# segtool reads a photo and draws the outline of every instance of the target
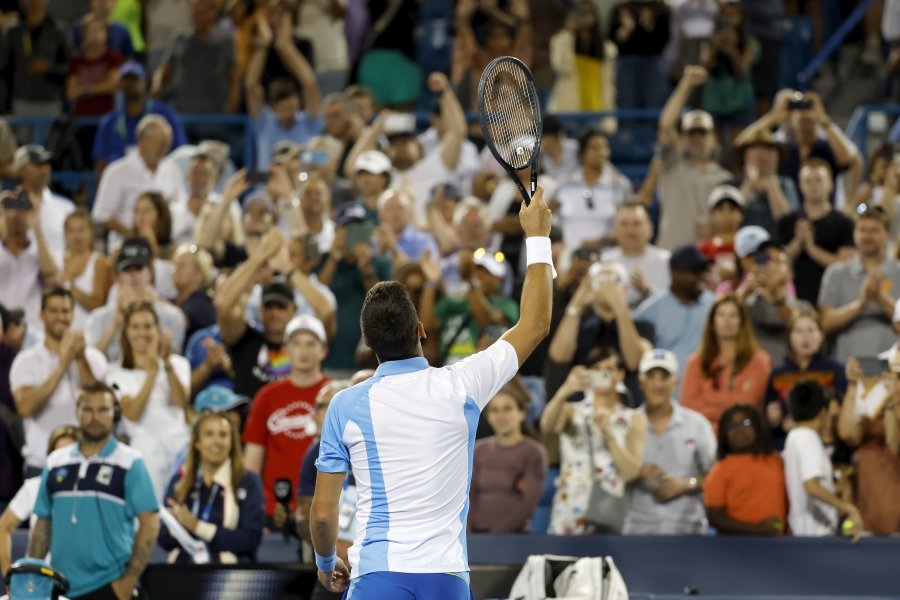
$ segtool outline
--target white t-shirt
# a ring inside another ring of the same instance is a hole
[[[809,496],[803,483],[811,479],[817,479],[825,490],[834,491],[833,475],[831,462],[819,435],[809,427],[797,427],[789,432],[786,440],[784,454],[785,478],[790,508],[788,518],[788,522],[793,535],[818,537],[835,535],[837,525],[837,509]]]
[[[8,508],[15,517],[20,521],[24,521],[29,518],[29,524],[32,529],[37,519],[36,515],[32,513],[39,494],[41,477],[37,476],[26,479],[23,484],[14,497],[8,504]]]
[[[391,187],[404,190],[412,194],[414,198],[414,223],[424,222],[426,218],[426,210],[430,197],[430,192],[435,186],[449,182],[453,180],[453,174],[444,163],[441,155],[442,145],[438,145],[432,150],[424,154],[423,158],[410,168],[402,172],[395,169],[391,171]]]
[[[43,332],[43,324],[40,318],[40,304],[43,287],[41,283],[37,244],[29,232],[29,245],[17,256],[8,250],[5,244],[0,243],[0,304],[9,309],[22,309],[25,313],[25,319],[29,327]]]
[[[670,275],[669,264],[670,252],[649,244],[641,256],[625,256],[620,248],[616,247],[604,251],[601,255],[601,260],[605,262],[614,262],[624,265],[630,277],[639,268],[649,289],[648,297],[658,292],[666,290],[670,287]],[[635,308],[643,299],[635,288],[628,284],[626,295],[629,306]]]
[[[581,246],[583,242],[608,236],[612,233],[617,207],[634,195],[631,182],[609,163],[604,168],[596,183],[587,184],[580,169],[571,174],[569,178],[561,182],[554,197],[560,204],[559,211],[563,242],[567,248],[575,249]]]
[[[23,419],[23,423],[26,441],[22,452],[27,466],[42,468],[46,459],[46,450],[50,435],[55,428],[65,425],[77,425],[75,410],[77,395],[82,383],[77,363],[73,360],[42,410],[34,416]],[[49,350],[42,342],[19,353],[13,361],[10,372],[10,387],[13,393],[24,387],[38,387],[48,380],[59,363],[60,357]],[[107,362],[103,353],[92,347],[86,347],[85,356],[94,378],[103,379],[107,369]]]
[[[72,201],[52,193],[49,188],[44,188],[42,196],[41,213],[40,217],[41,227],[47,246],[57,263],[61,266],[65,251],[65,231],[64,224],[67,217],[76,209]]]

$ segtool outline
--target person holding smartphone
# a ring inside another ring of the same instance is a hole
[[[642,412],[627,407],[623,400],[625,370],[623,360],[615,349],[606,346],[594,349],[588,356],[587,366],[576,366],[545,409],[540,422],[541,432],[558,434],[560,438],[561,472],[553,502],[548,533],[559,535],[581,535],[604,531],[618,533],[613,526],[587,521],[584,516],[592,496],[592,486],[601,486],[608,495],[625,502],[625,486],[640,475],[647,425],[646,418]],[[568,402],[576,393],[584,393],[581,400]]]

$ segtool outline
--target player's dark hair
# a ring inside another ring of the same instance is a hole
[[[360,317],[361,330],[367,345],[373,350],[380,361],[386,361],[410,358],[418,355],[418,316],[414,305],[405,287],[398,281],[379,282],[369,290],[365,298]]]
[[[828,406],[823,387],[818,382],[811,380],[806,380],[796,383],[791,389],[788,396],[788,401],[790,413],[794,420],[800,422],[813,420]]]

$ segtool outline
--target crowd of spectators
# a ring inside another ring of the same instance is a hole
[[[432,366],[451,365],[488,346],[517,321],[525,265],[517,185],[493,159],[464,115],[474,106],[478,72],[493,57],[512,52],[530,63],[551,111],[659,108],[656,151],[643,180],[631,180],[616,166],[610,134],[628,124],[607,119],[579,131],[552,114],[546,117],[539,180],[554,212],[555,290],[551,335],[484,411],[475,446],[469,529],[478,532],[527,532],[545,487],[556,489],[547,526],[550,533],[829,535],[900,534],[900,260],[900,150],[887,144],[868,159],[833,121],[817,93],[773,88],[779,65],[777,26],[793,3],[730,0],[526,1],[184,0],[71,2],[24,0],[0,18],[0,106],[15,117],[97,116],[100,122],[63,138],[100,177],[95,196],[68,199],[50,182],[61,149],[32,142],[33,129],[0,122],[0,173],[8,182],[0,212],[0,507],[4,534],[28,516],[51,451],[93,420],[75,410],[80,390],[102,403],[105,388],[116,392],[116,435],[138,456],[157,501],[168,510],[159,540],[173,562],[198,561],[198,541],[212,562],[252,561],[263,529],[288,531],[307,541],[319,430],[330,399],[344,388],[380,374],[360,332],[359,313],[368,288],[392,278],[405,284],[426,329],[423,348]],[[200,121],[184,127],[182,115],[246,113],[255,131],[254,165],[236,165],[233,139]],[[897,2],[884,2],[885,64],[897,70]],[[352,476],[341,511],[342,541],[354,539]],[[419,13],[432,15],[426,39],[416,32]],[[425,107],[429,116],[423,132],[412,110]],[[52,497],[42,492],[40,518],[49,514]]]

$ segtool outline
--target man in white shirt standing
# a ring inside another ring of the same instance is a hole
[[[362,335],[381,363],[371,379],[336,394],[329,407],[321,437],[316,487],[311,509],[310,528],[321,583],[334,593],[348,588],[347,597],[356,600],[391,598],[465,600],[471,598],[465,535],[475,433],[481,410],[518,369],[549,331],[552,293],[551,215],[540,187],[528,207],[522,205],[520,216],[528,248],[528,264],[521,302],[521,320],[488,349],[443,369],[431,369],[422,355],[423,326],[405,288],[397,282],[380,282],[369,290],[360,316]],[[347,471],[352,469],[357,484],[357,538],[348,553],[350,568],[336,556],[340,496]]]
[[[61,266],[65,250],[65,239],[64,224],[66,217],[74,211],[75,207],[71,200],[53,193],[49,187],[51,176],[51,153],[39,144],[29,144],[19,148],[14,155],[14,169],[20,181],[20,188],[27,192],[35,206],[40,206],[40,217],[41,227],[49,249],[57,263]]]
[[[638,202],[628,201],[619,206],[616,212],[614,231],[617,246],[606,250],[601,255],[601,261],[622,264],[627,270],[630,280],[627,292],[627,300],[630,308],[636,308],[640,303],[651,295],[668,289],[670,285],[669,261],[671,252],[650,244],[653,232],[652,224],[645,207]]]
[[[137,147],[129,151],[126,156],[111,163],[104,171],[100,180],[92,213],[92,220],[110,230],[107,240],[109,251],[117,248],[125,237],[132,234],[135,205],[141,194],[147,191],[158,191],[171,202],[185,195],[183,176],[176,163],[166,157],[171,147],[173,135],[171,128],[164,117],[150,114],[141,119],[136,128]]]
[[[822,432],[831,426],[828,405],[822,386],[813,380],[796,383],[789,393],[788,400],[791,415],[796,423],[787,436],[784,453],[785,480],[790,508],[788,518],[789,527],[793,535],[821,537],[836,535],[839,514],[847,515],[841,532],[858,540],[864,528],[863,520],[856,506],[839,498],[835,493],[831,461],[822,440]]]
[[[59,426],[76,424],[75,404],[78,391],[84,383],[93,383],[103,376],[107,365],[105,358],[97,349],[86,346],[83,334],[70,329],[73,316],[74,302],[70,291],[55,286],[43,294],[41,301],[41,316],[45,331],[45,341],[19,353],[13,361],[10,372],[10,385],[17,411],[23,417],[26,441],[23,451],[26,477],[39,475],[46,459],[46,451],[51,432]]]

